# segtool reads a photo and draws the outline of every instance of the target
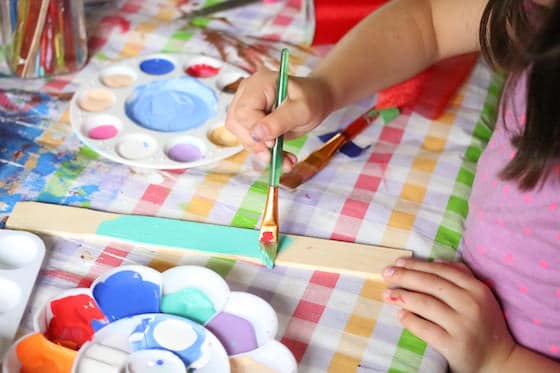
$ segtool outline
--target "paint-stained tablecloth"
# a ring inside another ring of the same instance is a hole
[[[71,92],[113,60],[158,52],[192,52],[216,56],[251,71],[260,63],[274,67],[281,47],[288,45],[292,49],[293,74],[306,74],[319,57],[307,46],[314,27],[309,5],[302,0],[282,0],[252,5],[198,21],[193,28],[175,19],[180,1],[146,0],[127,0],[88,10],[91,62],[78,74],[47,80],[22,82],[7,78],[0,79],[0,217],[4,222],[17,200],[32,200],[85,207],[123,213],[144,214],[253,228],[257,227],[266,196],[266,174],[253,170],[247,154],[242,152],[211,167],[176,171],[133,169],[104,159],[79,142],[71,132],[63,92]],[[288,233],[410,249],[422,257],[453,257],[459,242],[477,160],[490,135],[501,83],[481,62],[440,119],[433,122],[411,112],[396,116],[389,111],[355,140],[357,155],[338,154],[325,170],[295,192],[280,191],[281,229]],[[415,372],[438,372],[447,369],[441,356],[399,325],[396,316],[397,308],[381,302],[382,284],[349,276],[281,267],[270,270],[247,263],[221,259],[164,254],[142,248],[118,244],[103,246],[56,237],[46,237],[50,250],[21,327],[21,334],[30,330],[32,315],[39,305],[62,289],[89,285],[98,274],[120,264],[144,263],[161,270],[180,263],[198,263],[214,269],[224,277],[233,289],[248,291],[269,301],[280,317],[279,339],[295,354],[301,372]],[[320,144],[320,135],[343,127],[375,101],[375,97],[332,114],[321,128],[304,138],[288,142],[287,149],[303,157]],[[14,87],[52,93],[48,95],[8,91]]]

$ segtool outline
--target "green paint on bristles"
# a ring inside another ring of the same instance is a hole
[[[275,255],[273,258],[270,252],[271,251],[266,248],[266,245],[262,244],[261,243],[260,252],[260,257],[261,261],[267,268],[272,269],[274,266]],[[276,252],[276,250],[273,251]]]

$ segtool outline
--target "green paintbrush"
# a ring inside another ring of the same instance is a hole
[[[276,138],[271,153],[269,183],[267,198],[262,220],[259,237],[260,250],[263,261],[267,267],[272,268],[277,254],[279,240],[278,197],[278,189],[282,166],[283,144],[283,135]],[[285,99],[287,95],[289,51],[284,48],[281,53],[280,65],[277,82],[277,92],[274,107],[275,110]]]

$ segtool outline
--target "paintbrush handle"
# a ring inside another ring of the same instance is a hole
[[[352,122],[349,126],[342,131],[341,134],[345,139],[345,144],[351,141],[359,134],[373,121],[379,116],[379,111],[374,108],[363,114]]]
[[[208,16],[215,13],[237,8],[254,3],[261,0],[230,0],[208,6],[198,10],[191,12],[187,14],[182,18],[187,19],[192,19],[192,18]]]
[[[281,54],[280,64],[277,81],[277,92],[274,105],[274,110],[280,106],[287,96],[288,75],[289,59],[289,49],[283,48]],[[275,140],[274,146],[272,147],[271,154],[270,174],[269,183],[272,186],[279,186],[282,166],[283,148],[283,136],[279,136]]]

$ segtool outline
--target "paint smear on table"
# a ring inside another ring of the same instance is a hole
[[[16,347],[16,353],[21,365],[20,373],[67,373],[72,371],[73,363],[77,353],[76,351],[58,345],[47,340],[41,333],[35,333],[23,339]]]
[[[212,302],[203,292],[196,288],[186,288],[172,293],[163,295],[160,308],[163,313],[181,316],[197,322],[204,325],[216,312],[215,308]]]
[[[210,253],[229,255],[237,255],[256,259],[260,261],[259,231],[255,230],[185,221],[145,216],[131,215],[125,215],[101,223],[97,229],[95,234],[146,244],[188,249]],[[291,237],[281,235],[279,245],[279,252],[290,246],[293,241]]]
[[[112,321],[131,316],[147,313],[155,313],[159,312],[161,290],[159,285],[148,281],[143,280],[141,274],[135,271],[127,270],[114,273],[103,281],[96,284],[93,289],[93,294],[99,306],[108,319]]]

